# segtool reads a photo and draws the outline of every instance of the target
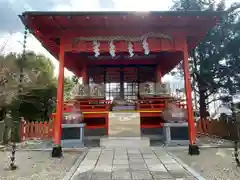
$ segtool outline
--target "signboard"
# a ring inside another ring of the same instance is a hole
[[[139,90],[140,96],[149,96],[147,97],[151,96],[154,96],[155,94],[155,83],[153,82],[143,82],[145,83],[140,83],[139,86]]]
[[[156,95],[161,96],[170,96],[170,84],[164,83],[156,83]]]
[[[87,85],[81,84],[76,84],[73,89],[71,93],[72,99],[78,99],[85,98],[89,97],[89,87]]]
[[[93,98],[104,98],[104,84],[91,84],[90,87],[90,97]]]

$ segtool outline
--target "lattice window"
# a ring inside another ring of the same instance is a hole
[[[133,82],[131,83],[126,83],[125,81],[124,86],[124,99],[135,100],[138,98],[138,83]]]
[[[105,92],[106,100],[112,100],[116,97],[120,96],[120,83],[106,83],[105,86]]]
[[[136,99],[138,98],[138,94],[139,82],[154,82],[156,79],[156,70],[154,66],[145,66],[141,67],[126,67],[122,68],[118,67],[95,67],[89,68],[89,73],[88,71],[89,79],[89,83],[105,83],[105,95],[107,100],[111,100],[118,96],[120,96],[120,94],[124,94],[124,98],[127,99]],[[124,80],[123,78],[124,84],[124,92],[120,93],[120,89],[121,73],[125,73],[123,74]]]

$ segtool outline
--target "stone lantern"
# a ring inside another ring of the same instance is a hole
[[[64,113],[63,121],[62,124],[78,124],[83,122],[83,115],[80,109],[79,103],[77,101],[73,100],[67,102],[67,106],[70,107],[71,111],[71,112]]]
[[[83,123],[84,117],[83,119],[83,114],[80,109],[79,105],[76,103],[72,103],[74,104],[68,104],[72,106],[72,107],[70,110],[70,112],[64,114],[63,122],[62,127],[62,147],[69,148],[80,148],[84,147],[84,130],[85,124]]]

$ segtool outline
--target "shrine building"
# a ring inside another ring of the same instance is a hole
[[[195,149],[197,149],[195,127],[193,113],[189,67],[189,52],[197,46],[201,40],[205,37],[209,30],[215,26],[222,14],[221,12],[200,12],[196,11],[184,12],[148,12],[144,13],[134,12],[41,12],[33,11],[31,12],[25,12],[20,15],[21,20],[26,27],[59,62],[59,71],[57,89],[57,110],[54,116],[54,141],[56,145],[55,149],[61,149],[63,117],[64,113],[71,113],[74,107],[79,109],[83,115],[83,121],[85,124],[85,132],[87,136],[93,134],[103,137],[145,137],[146,134],[159,134],[164,125],[168,120],[163,118],[162,113],[169,102],[174,102],[178,108],[184,108],[186,115],[187,132],[189,145],[189,150],[190,154],[194,154]],[[161,83],[162,77],[168,73],[183,60],[183,65],[186,96],[186,108],[172,98],[169,92],[169,85]],[[64,87],[64,68],[66,68],[82,80],[73,90],[74,96],[71,101],[64,101],[63,95]]]

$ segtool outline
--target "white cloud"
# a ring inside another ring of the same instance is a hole
[[[169,1],[151,0],[144,1],[136,0],[113,0],[115,4],[116,10],[136,11],[161,11],[168,10],[169,8],[172,4],[172,2],[168,0]]]
[[[88,1],[84,0],[71,0],[70,2],[73,8],[73,10],[77,10],[79,11],[83,10],[88,11],[95,11],[100,10],[100,7],[99,0],[86,0]]]
[[[100,7],[99,0],[69,0],[68,4],[64,5],[65,4],[60,4],[53,9],[53,10],[60,11],[96,11],[101,10]]]
[[[52,9],[50,10],[59,11],[72,11],[72,6],[68,5],[62,5],[60,4],[58,5]]]
[[[112,0],[114,3],[114,9],[106,8],[102,9],[101,7],[100,9],[100,4],[99,0],[69,0],[68,4],[64,5],[60,4],[52,10],[63,11],[70,11],[68,10],[75,11],[99,11],[103,10],[105,11],[109,10],[114,11],[161,11],[168,10],[172,4],[172,2],[170,1],[161,1],[161,4],[159,0],[147,0],[149,1],[141,0]]]

